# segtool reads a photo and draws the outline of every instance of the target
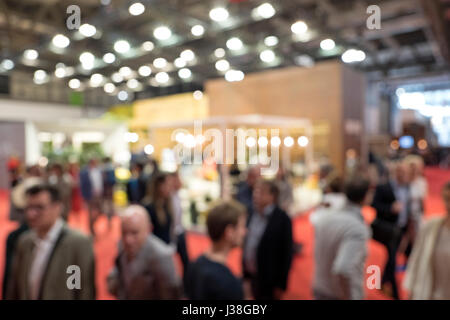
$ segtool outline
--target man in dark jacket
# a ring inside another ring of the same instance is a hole
[[[386,264],[382,279],[383,291],[395,299],[399,299],[396,277],[396,256],[402,235],[407,229],[410,217],[410,193],[407,181],[407,173],[404,164],[400,163],[396,165],[394,172],[394,177],[386,183],[380,184],[376,188],[372,206],[376,209],[377,217],[372,226],[374,239],[380,242],[385,246],[388,253],[388,260]],[[385,285],[390,283],[390,287]]]
[[[253,195],[254,214],[250,217],[250,221],[248,225],[248,231],[244,246],[243,257],[243,267],[245,283],[245,288],[247,295],[251,292],[254,298],[258,300],[264,299],[269,300],[281,299],[283,292],[286,290],[289,271],[291,266],[293,251],[292,224],[288,215],[281,209],[277,205],[279,191],[276,184],[271,181],[261,180],[256,184]]]

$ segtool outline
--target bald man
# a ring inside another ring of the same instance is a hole
[[[145,208],[138,205],[132,205],[126,209],[121,218],[122,239],[119,243],[119,251],[114,267],[107,279],[109,292],[121,300],[144,300],[177,299],[180,295],[180,280],[176,273],[174,262],[174,253],[173,249],[151,233],[152,226]]]

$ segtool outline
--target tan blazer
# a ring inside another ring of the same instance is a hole
[[[41,283],[39,295],[39,299],[46,300],[80,300],[95,299],[95,261],[92,243],[90,239],[84,235],[64,225],[51,253]],[[7,292],[6,299],[16,299],[25,300],[29,299],[29,290],[28,281],[32,260],[32,255],[35,244],[34,243],[31,231],[27,231],[20,237],[13,260],[13,265],[10,284]],[[74,273],[67,273],[67,268],[72,265],[80,266],[81,284],[81,289],[69,289],[67,285],[67,280]]]

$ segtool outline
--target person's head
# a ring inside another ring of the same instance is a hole
[[[32,177],[40,177],[42,175],[40,167],[37,165],[28,166],[26,170],[27,176]]]
[[[125,253],[129,257],[135,257],[139,251],[142,247],[151,231],[151,224],[149,219],[148,214],[144,207],[137,205],[132,205],[127,208],[121,216],[121,225],[122,241]]]
[[[256,184],[253,193],[253,203],[256,209],[260,211],[267,206],[277,203],[279,194],[279,189],[277,185],[274,181],[265,180],[261,179]]]
[[[450,180],[443,188],[442,195],[443,199],[447,214],[450,218]]]
[[[370,188],[370,183],[368,179],[361,177],[354,177],[345,182],[344,191],[348,200],[352,203],[362,206],[371,203],[371,192],[369,192]]]
[[[110,162],[112,161],[110,157],[104,157],[103,159],[103,163],[106,164],[112,163]]]
[[[333,193],[341,193],[343,190],[343,181],[341,177],[339,176],[333,176],[329,181],[326,187],[326,192]]]
[[[89,167],[94,168],[96,167],[98,163],[96,158],[91,158],[88,163]]]
[[[182,187],[182,183],[177,170],[176,172],[174,172],[169,175],[170,177],[172,191],[175,192],[181,189]]]
[[[56,163],[52,165],[51,169],[51,173],[57,176],[62,176],[64,172],[63,166],[61,164],[57,163]]]
[[[56,220],[60,217],[62,208],[59,193],[57,189],[47,184],[39,184],[29,188],[25,193],[26,197],[25,217],[28,225],[40,235],[45,235],[48,230],[52,227]]]
[[[256,166],[252,167],[250,167],[247,172],[246,183],[251,187],[253,187],[260,178],[260,168]]]
[[[234,247],[241,246],[246,232],[246,211],[244,206],[237,202],[232,200],[233,201],[226,201],[220,202],[213,206],[209,211],[206,222],[209,236],[211,239],[214,244],[222,243],[228,245],[232,248]]]
[[[164,200],[168,199],[171,193],[171,184],[167,174],[165,173],[160,173],[153,179],[150,190],[151,192],[151,197],[152,201],[160,200]]]

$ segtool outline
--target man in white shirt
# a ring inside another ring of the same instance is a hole
[[[365,204],[370,203],[369,182],[361,178],[347,182],[345,189],[348,202],[345,207],[320,219],[315,226],[315,275],[313,288],[315,299],[320,300],[359,300],[364,299],[364,268],[367,255],[367,244],[371,234],[368,227],[365,223],[360,208]]]
[[[49,185],[42,184],[31,187],[26,193],[27,203],[25,210],[26,220],[31,229],[23,234],[20,238],[14,255],[11,279],[7,291],[6,299],[29,299],[33,300],[40,299],[50,300],[61,299],[66,300],[95,299],[95,260],[91,241],[85,236],[78,232],[67,227],[61,217],[62,207],[58,190]],[[69,283],[70,271],[74,268],[79,271],[79,278],[72,287]]]

